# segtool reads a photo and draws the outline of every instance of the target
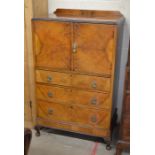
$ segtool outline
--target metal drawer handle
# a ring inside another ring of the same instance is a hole
[[[52,81],[52,77],[51,76],[47,76],[47,81],[50,82]]]
[[[77,51],[77,44],[75,43],[73,43],[72,50],[73,53],[76,53]]]
[[[53,97],[53,94],[50,92],[48,92],[48,97]]]
[[[91,84],[92,89],[93,88],[97,88],[97,84],[96,81],[93,81]]]
[[[95,98],[94,97],[91,101],[92,106],[93,105],[97,105],[97,99]]]
[[[96,123],[97,121],[97,120],[96,116],[92,116],[91,118],[91,122]]]
[[[52,109],[48,109],[48,114],[51,115],[53,114],[53,110]]]

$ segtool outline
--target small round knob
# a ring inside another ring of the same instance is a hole
[[[48,97],[53,97],[53,94],[50,92],[48,92]]]
[[[96,123],[97,121],[97,119],[95,115],[91,117],[91,122]]]
[[[52,81],[52,77],[51,76],[47,76],[47,81],[50,82]]]
[[[96,87],[97,89],[97,85],[96,81],[94,81],[91,83],[91,87],[95,89]]]
[[[95,98],[94,97],[91,101],[92,106],[93,105],[96,105],[97,103],[97,99]]]
[[[48,109],[48,114],[51,115],[53,114],[53,110],[52,109]]]

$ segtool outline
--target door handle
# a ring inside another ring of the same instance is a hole
[[[77,51],[77,44],[75,43],[73,43],[72,50],[73,53],[76,53]]]

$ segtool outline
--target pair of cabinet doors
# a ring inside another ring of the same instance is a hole
[[[55,21],[46,21],[34,20],[32,26],[33,24],[33,38],[34,44],[35,62],[36,67],[48,67],[52,69],[66,71],[72,71],[84,73],[105,74],[111,74],[112,69],[113,67],[113,63],[115,55],[115,43],[116,29],[115,25],[84,23],[63,22]]]

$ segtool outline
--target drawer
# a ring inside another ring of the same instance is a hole
[[[56,86],[51,86],[39,84],[37,84],[36,87],[36,98],[42,100],[53,102],[62,103],[69,103],[78,105],[91,106],[97,108],[110,108],[111,106],[111,101],[110,94],[108,93],[95,92],[82,90],[76,89],[74,88]]]
[[[63,121],[67,122],[71,122],[75,119],[72,116],[73,111],[72,108],[71,109],[69,105],[67,105],[59,104],[51,102],[37,101],[37,117],[40,118],[47,120],[56,121],[64,122]]]
[[[46,71],[42,70],[36,70],[36,82],[40,82],[44,83],[55,84],[66,86],[71,86],[71,80],[70,76],[72,75],[69,74],[57,72]]]
[[[105,91],[109,92],[111,88],[111,81],[110,81],[111,79],[110,78],[98,77],[94,76],[80,75],[73,75],[72,80],[72,84],[74,87],[88,89],[96,90]]]
[[[38,118],[59,122],[64,122],[69,123],[69,122],[77,125],[89,127],[103,128],[108,129],[110,125],[110,112],[106,110],[95,110],[87,108],[82,108],[74,105],[70,105],[60,104],[52,102],[38,101],[37,104],[37,112]]]
[[[44,100],[52,102],[65,103],[70,102],[71,90],[70,88],[58,87],[54,86],[50,86],[38,84],[36,86],[36,98],[42,100]]]
[[[73,108],[74,112],[73,114],[74,122],[78,123],[79,125],[83,125],[90,126],[88,125],[98,128],[103,128],[108,129],[110,126],[110,112],[107,110],[98,110],[87,108],[83,108],[78,106],[74,106]]]
[[[80,105],[84,105],[89,106],[100,108],[110,108],[112,103],[111,102],[111,98],[110,93],[95,92],[82,90],[73,89],[72,92],[72,103]]]

